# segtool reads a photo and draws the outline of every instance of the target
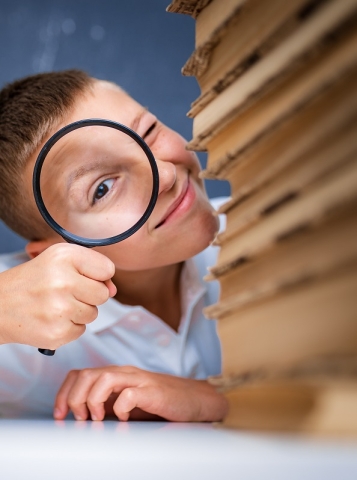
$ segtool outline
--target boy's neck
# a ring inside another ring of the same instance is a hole
[[[131,272],[117,270],[112,280],[117,288],[117,293],[115,299],[124,304],[133,306],[140,305],[163,320],[165,323],[177,332],[181,317],[181,304],[180,277],[183,263],[176,264],[148,270]]]

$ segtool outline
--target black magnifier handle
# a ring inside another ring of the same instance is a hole
[[[55,350],[46,349],[38,348],[38,351],[42,354],[48,356],[53,356],[55,354]]]

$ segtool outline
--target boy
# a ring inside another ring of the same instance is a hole
[[[55,313],[62,323],[76,325],[83,334],[84,324],[94,321],[97,306],[114,294],[99,310],[98,317],[78,340],[60,348],[53,359],[43,357],[32,347],[20,345],[3,345],[0,350],[0,390],[3,415],[23,412],[50,412],[54,401],[54,417],[64,419],[70,407],[76,419],[103,419],[106,411],[124,420],[152,415],[175,421],[216,421],[222,419],[227,409],[226,401],[205,379],[220,372],[220,349],[215,323],[204,319],[201,308],[217,300],[217,286],[201,282],[207,266],[214,263],[214,249],[209,246],[218,229],[218,220],[208,200],[199,176],[199,164],[195,154],[186,150],[184,140],[114,84],[93,79],[78,70],[36,75],[16,82],[0,92],[0,172],[4,186],[0,194],[1,218],[19,234],[30,240],[26,250],[29,257],[35,259],[47,253],[49,263],[52,257],[63,259],[62,265],[77,248],[78,260],[74,275],[65,277],[53,288],[70,295],[58,297]],[[138,232],[121,243],[96,249],[102,256],[103,260],[100,274],[86,262],[87,255],[81,247],[67,244],[47,226],[37,210],[33,197],[31,183],[34,163],[43,144],[59,128],[82,118],[103,118],[125,124],[142,136],[153,152],[159,169],[160,187],[158,201],[150,218]],[[58,341],[44,338],[40,348],[58,348]],[[86,277],[80,292],[73,294],[79,274]],[[113,270],[108,264],[108,258],[113,263]],[[18,328],[27,323],[25,317]],[[64,381],[55,399],[58,386]]]

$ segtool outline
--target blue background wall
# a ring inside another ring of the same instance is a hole
[[[181,76],[181,68],[194,49],[194,20],[187,16],[167,13],[165,9],[171,0],[0,0],[0,86],[21,77],[38,72],[71,68],[82,68],[95,77],[110,80],[119,84],[143,105],[147,106],[165,123],[188,139],[192,137],[192,120],[186,117],[190,104],[200,93],[195,78]],[[0,222],[0,253],[22,249],[25,241],[11,232]],[[226,182],[207,182],[207,190],[211,197],[230,194]],[[205,166],[205,154],[200,154],[200,162]]]

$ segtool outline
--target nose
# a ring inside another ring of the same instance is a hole
[[[173,163],[156,159],[159,175],[159,195],[163,192],[168,191],[175,185],[177,176],[176,167]]]

